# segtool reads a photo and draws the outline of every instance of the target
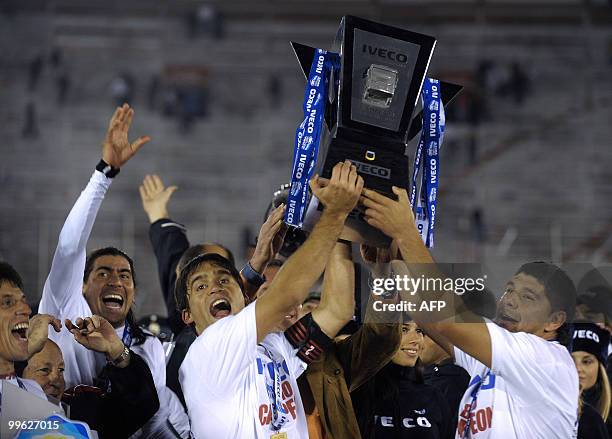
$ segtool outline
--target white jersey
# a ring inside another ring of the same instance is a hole
[[[492,346],[492,368],[487,367],[459,349],[454,349],[455,362],[469,373],[471,380],[459,407],[459,420],[456,433],[456,439],[472,438],[477,439],[575,439],[577,432],[577,417],[579,393],[577,372],[571,356],[566,348],[557,342],[546,341],[540,337],[523,332],[512,333],[487,320]]]
[[[51,269],[44,286],[38,312],[54,315],[62,321],[69,319],[74,322],[77,317],[91,317],[92,312],[82,293],[82,289],[86,258],[86,246],[98,211],[105,194],[112,181],[99,171],[95,171],[88,184],[79,197],[68,216],[61,230]],[[139,345],[131,344],[130,349],[143,358],[150,370],[159,396],[160,408],[147,427],[164,426],[169,416],[180,423],[174,425],[175,429],[182,431],[188,430],[188,419],[183,409],[170,400],[177,397],[166,386],[165,354],[160,341],[156,337],[146,337],[144,344]],[[94,385],[94,380],[107,362],[104,354],[88,350],[74,340],[73,336],[64,325],[59,333],[49,329],[49,338],[56,342],[62,351],[65,365],[64,376],[67,388],[80,384]],[[119,339],[123,337],[124,326],[116,329]],[[171,407],[176,413],[168,413]]]
[[[296,380],[306,370],[306,364],[297,357],[297,353],[281,333],[270,333],[258,346],[255,309],[256,301],[235,315],[226,317],[216,322],[205,330],[190,347],[179,372],[179,377],[187,405],[193,436],[197,439],[226,439],[247,438],[268,439],[276,432],[286,433],[289,439],[308,439],[308,433],[305,414]],[[282,404],[288,413],[288,420],[280,430],[275,432],[272,427],[272,401],[266,387],[266,380],[271,383],[274,367],[270,353],[278,364],[283,364],[280,378],[282,382]]]
[[[10,383],[27,391],[27,392],[37,396],[47,401],[47,397],[40,385],[36,381],[28,379],[12,377],[13,378],[2,379],[2,381]],[[0,392],[0,404],[2,400]]]

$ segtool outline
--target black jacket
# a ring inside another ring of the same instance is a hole
[[[590,405],[592,409],[597,406],[597,402],[601,394],[602,390],[600,384],[596,383],[593,387],[584,391],[582,395],[585,405]],[[605,423],[609,436],[612,438],[612,416],[609,415],[607,420]]]
[[[454,437],[454,426],[451,422],[450,410],[446,401],[438,389],[419,380],[415,368],[403,367],[390,363],[379,372],[375,378],[352,393],[352,400],[363,439],[449,439]]]
[[[70,405],[70,419],[87,423],[91,429],[96,430],[100,438],[115,439],[127,438],[141,428],[159,409],[159,401],[152,375],[145,361],[135,353],[131,352],[130,364],[124,368],[106,366],[104,372],[110,383],[110,392],[106,393],[99,389],[87,386],[78,386],[75,390],[65,393],[62,401]]]
[[[195,340],[198,337],[191,327],[185,326],[175,340],[175,346],[166,366],[166,384],[177,396],[185,408],[187,409],[186,404],[179,379],[179,370],[190,346]]]
[[[181,257],[190,245],[185,232],[185,227],[168,219],[161,219],[150,225],[149,235],[157,261],[159,279],[167,310],[168,322],[172,331],[176,336],[176,341],[174,349],[166,366],[166,384],[177,396],[186,409],[186,405],[179,379],[179,369],[191,343],[195,340],[196,336],[192,329],[185,325],[177,308],[174,292],[176,277],[176,268]]]
[[[464,394],[469,384],[470,378],[469,374],[462,368],[454,364],[451,358],[443,361],[439,364],[426,367],[423,374],[424,382],[438,389],[446,400],[450,409],[452,420],[452,425],[456,428],[458,420],[459,407]]]
[[[173,333],[177,335],[186,327],[177,308],[174,292],[174,288],[176,280],[176,268],[181,257],[190,245],[185,232],[185,227],[168,219],[161,219],[151,224],[149,231],[149,235],[157,261],[158,273],[163,296],[167,311],[168,322]]]
[[[596,410],[592,406],[587,403],[584,403],[581,416],[579,420],[578,432],[577,439],[608,439],[608,432],[605,424],[602,418]]]

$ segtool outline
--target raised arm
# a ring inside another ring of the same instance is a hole
[[[245,293],[250,300],[254,300],[259,289],[265,281],[264,272],[267,266],[275,257],[282,246],[287,229],[283,219],[286,205],[282,204],[274,209],[262,225],[257,238],[256,248],[251,258],[240,272],[243,279],[245,288]]]
[[[144,136],[131,143],[128,140],[128,131],[131,124],[134,111],[126,104],[116,110],[110,122],[102,148],[102,160],[96,168],[88,184],[79,197],[69,214],[60,233],[58,245],[54,255],[50,272],[45,283],[39,309],[42,312],[60,316],[66,305],[72,299],[81,295],[83,277],[86,255],[86,247],[98,210],[114,176],[119,170],[138,150],[144,144],[149,141],[149,137]]]
[[[170,327],[176,335],[185,327],[177,308],[174,292],[176,277],[176,269],[179,261],[183,254],[190,246],[186,233],[186,229],[183,225],[171,220],[167,205],[173,193],[177,190],[177,186],[166,186],[158,175],[146,175],[139,189],[143,207],[150,221],[149,236],[157,262],[158,274],[162,293],[166,306]]]
[[[351,247],[349,243],[337,242],[333,249],[325,269],[320,306],[312,311],[312,317],[326,335],[331,338],[335,337],[342,327],[350,321],[354,313],[355,307],[355,271],[351,253]]]
[[[363,323],[357,331],[349,337],[335,342],[335,353],[343,366],[345,378],[349,391],[355,390],[375,376],[378,371],[388,363],[399,347],[401,340],[401,313],[381,310],[378,305],[374,306],[375,301],[388,305],[397,303],[397,296],[385,297],[368,294],[368,299],[362,306]],[[361,254],[370,269],[370,276],[380,277],[388,271],[391,251],[390,249],[377,248],[361,245]]]
[[[453,294],[452,300],[448,300],[451,293],[430,291],[425,294],[419,291],[408,299],[415,304],[416,311],[410,313],[413,318],[425,332],[448,351],[451,343],[490,368],[492,355],[491,338],[483,318],[467,310],[460,295]],[[369,224],[379,229],[396,241],[405,264],[394,264],[394,271],[400,275],[408,275],[412,277],[439,278],[443,277],[418,233],[406,190],[394,187],[393,191],[399,197],[396,201],[368,189],[364,190],[364,200],[366,220]],[[425,298],[429,301],[434,300],[445,300],[448,306],[441,311],[419,311]]]
[[[349,213],[356,205],[363,188],[363,179],[357,175],[356,168],[348,160],[343,163],[339,163],[333,168],[331,180],[326,187],[322,187],[319,178],[315,177],[310,183],[313,193],[325,207],[321,217],[307,240],[285,263],[274,279],[265,295],[257,300],[256,309],[257,338],[259,342],[269,333],[282,322],[283,318],[296,306],[302,303],[312,285],[316,282],[326,265],[332,250],[344,226],[345,221]]]

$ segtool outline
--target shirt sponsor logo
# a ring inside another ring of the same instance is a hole
[[[458,421],[457,432],[461,438],[468,428],[472,435],[485,431],[491,428],[492,424],[493,414],[492,407],[488,406],[480,409],[477,404],[479,392],[494,389],[496,382],[496,375],[489,371],[485,376],[484,379],[477,375],[471,381],[468,388],[472,388],[469,395],[470,401],[461,407]]]
[[[417,417],[406,417],[402,418],[401,423],[404,428],[409,429],[417,427],[426,428],[430,428],[433,426],[426,416],[419,416]],[[376,424],[379,420],[382,427],[391,428],[395,427],[395,421],[394,417],[390,416],[375,416],[375,422]],[[418,410],[413,410],[416,412]]]
[[[282,405],[285,411],[290,415],[294,421],[297,417],[297,406],[295,402],[295,393],[290,382],[289,383],[288,367],[286,361],[282,361],[282,367],[283,373],[281,377],[282,381],[281,385],[282,397]],[[269,402],[259,405],[258,414],[259,420],[262,426],[271,424],[273,415],[271,403]],[[257,359],[258,374],[263,376],[266,372],[273,376],[274,372],[273,370],[274,366],[273,362],[266,362],[261,358]]]

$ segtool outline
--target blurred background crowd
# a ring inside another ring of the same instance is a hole
[[[0,11],[0,259],[10,260],[26,281],[25,290],[32,303],[38,299],[49,268],[60,226],[99,157],[99,144],[113,106],[128,101],[137,111],[133,132],[152,136],[152,140],[116,183],[98,217],[89,245],[91,249],[114,244],[133,256],[139,272],[138,316],[165,313],[146,221],[137,189],[146,174],[159,174],[166,184],[179,186],[169,205],[172,218],[186,225],[191,242],[216,241],[226,244],[241,262],[246,260],[275,188],[289,181],[295,128],[301,119],[304,78],[289,44],[290,40],[329,49],[342,15],[350,14],[436,36],[438,41],[428,75],[465,85],[463,93],[447,108],[447,131],[441,154],[440,201],[435,256],[440,261],[503,263],[512,269],[521,261],[537,259],[608,264],[612,255],[612,141],[612,7],[607,0],[387,0],[197,1],[1,0]]]

